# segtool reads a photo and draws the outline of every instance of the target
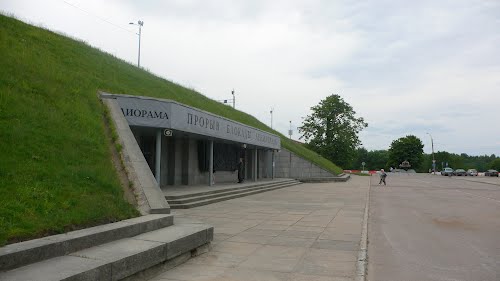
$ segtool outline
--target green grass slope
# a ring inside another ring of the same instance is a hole
[[[140,95],[171,99],[277,134],[254,117],[212,100],[198,93],[158,77],[78,41],[24,23],[12,18],[0,14],[0,244],[69,230],[75,226],[83,226],[118,220],[138,215],[137,211],[123,199],[123,193],[117,176],[112,164],[103,120],[104,110],[97,97],[97,91],[102,90],[113,93]],[[342,172],[337,166],[302,146],[281,135],[282,146],[311,161],[335,173]]]

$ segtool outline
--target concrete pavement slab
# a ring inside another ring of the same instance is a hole
[[[341,277],[323,276],[319,275],[309,275],[297,273],[293,274],[292,274],[289,280],[290,281],[354,281],[354,279],[353,278]]]
[[[248,259],[240,264],[239,267],[282,272],[291,272],[295,267],[298,263],[306,251],[306,248],[295,247],[275,246],[267,245],[261,248],[260,248],[254,253],[248,257]]]
[[[302,247],[309,248],[316,241],[315,239],[301,238],[296,237],[278,236],[279,237],[275,237],[267,242],[268,245],[278,246],[297,247]]]
[[[290,280],[290,274],[281,272],[271,271],[264,270],[256,271],[252,269],[238,268],[233,269],[229,269],[216,279],[218,281],[260,281],[264,280],[269,281],[286,281]]]
[[[212,247],[212,251],[226,253],[232,253],[236,255],[243,256],[247,256],[253,253],[258,249],[262,247],[264,245],[258,244],[244,243],[225,241],[215,245]]]
[[[222,202],[193,209],[181,210],[184,217],[195,216],[206,223],[214,225],[214,243],[211,251],[194,258],[186,264],[157,276],[153,281],[166,280],[287,280],[352,281],[357,277],[356,270],[365,204],[370,180],[366,177],[353,177],[349,182],[337,183],[306,184]],[[204,216],[209,213],[215,216]]]

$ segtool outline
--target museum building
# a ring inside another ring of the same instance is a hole
[[[243,176],[246,181],[256,181],[264,179],[273,179],[275,174],[275,153],[281,149],[279,136],[249,126],[205,111],[170,100],[147,97],[101,93],[101,99],[115,99],[119,106],[142,152],[147,163],[160,187],[191,185],[212,185],[218,183],[238,183],[238,175],[237,170],[239,159],[243,161]]]

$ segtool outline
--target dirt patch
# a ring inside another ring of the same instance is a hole
[[[472,230],[476,228],[471,224],[466,223],[460,220],[452,218],[448,219],[445,219],[435,218],[431,221],[436,225],[446,228],[463,229]]]

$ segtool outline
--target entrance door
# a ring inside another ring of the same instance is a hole
[[[155,174],[155,168],[154,170],[155,164],[155,157],[156,141],[154,136],[141,136],[140,139],[140,148],[153,174]]]

